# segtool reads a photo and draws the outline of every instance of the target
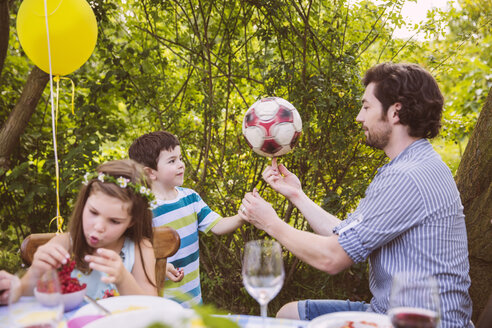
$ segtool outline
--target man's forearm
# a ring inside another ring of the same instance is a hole
[[[326,236],[329,236],[333,234],[332,230],[341,222],[338,218],[329,213],[323,209],[318,205],[311,200],[305,193],[301,191],[300,193],[291,199],[292,203],[298,208],[307,220],[314,231],[318,234]]]
[[[283,221],[279,220],[268,227],[266,232],[277,240],[286,248],[302,261],[320,270],[331,274],[335,274],[351,266],[353,262],[347,254],[339,244],[337,236],[323,236],[308,232],[295,229]]]

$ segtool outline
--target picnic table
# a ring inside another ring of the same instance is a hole
[[[237,314],[228,314],[226,315],[218,315],[216,316],[224,317],[238,324],[242,328],[258,328],[262,327],[281,328],[303,328],[307,327],[308,322],[306,321],[271,318],[263,318],[258,316]],[[9,322],[9,313],[8,306],[0,306],[0,328],[12,328]],[[70,311],[64,313],[63,318],[63,322],[58,328],[67,327],[66,323],[73,318],[76,312],[88,303],[83,302],[80,306]],[[33,300],[34,296],[23,296],[19,301],[19,303],[27,303]]]

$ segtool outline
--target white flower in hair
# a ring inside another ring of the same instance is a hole
[[[116,179],[117,183],[121,188],[125,188],[130,180],[123,177],[120,177]]]
[[[103,173],[99,173],[98,178],[99,181],[104,182],[105,174]]]
[[[84,179],[83,184],[86,185],[87,185],[89,181],[89,176],[92,174],[88,172],[86,172],[85,176],[84,174]]]
[[[151,194],[151,190],[147,188],[144,186],[143,185],[140,189],[140,193],[144,195],[148,195],[147,196]]]
[[[155,200],[153,200],[149,202],[150,208],[151,210],[155,209],[158,205],[157,200],[153,199]]]

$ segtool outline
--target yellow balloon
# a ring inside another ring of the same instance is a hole
[[[85,63],[92,53],[95,47],[97,39],[97,22],[91,7],[85,0],[46,0],[47,6],[52,71],[52,75],[66,75],[76,70]],[[49,73],[48,43],[45,19],[45,0],[24,0],[19,9],[17,17],[17,30],[21,45],[28,57],[42,70]]]

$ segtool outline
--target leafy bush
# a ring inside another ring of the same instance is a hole
[[[165,129],[179,136],[187,169],[185,185],[198,191],[209,205],[223,216],[235,215],[244,194],[256,187],[264,197],[272,203],[282,219],[298,229],[310,230],[309,225],[296,208],[265,185],[260,174],[270,161],[251,153],[241,135],[242,118],[249,105],[263,96],[281,96],[296,106],[303,120],[303,134],[297,149],[279,160],[299,177],[308,196],[328,211],[343,219],[357,204],[377,168],[386,161],[383,153],[364,147],[360,126],[354,121],[360,106],[362,72],[373,63],[407,54],[410,60],[420,45],[391,38],[391,21],[396,27],[404,23],[400,11],[403,1],[393,1],[377,6],[366,0],[351,4],[348,0],[303,2],[280,0],[223,1],[219,0],[189,1],[130,0],[118,5],[105,1],[90,1],[96,13],[99,30],[98,45],[90,60],[72,76],[76,86],[75,116],[69,110],[71,99],[64,86],[60,95],[60,110],[56,134],[60,169],[60,211],[66,223],[84,173],[107,160],[126,157],[126,149],[135,138],[146,132]],[[30,233],[56,231],[56,226],[50,223],[57,211],[55,189],[56,184],[48,89],[46,90],[20,141],[20,145],[11,156],[9,168],[0,169],[0,246],[0,267],[14,272],[20,265],[17,256],[21,241]],[[258,305],[245,291],[241,279],[241,254],[245,241],[267,237],[252,226],[245,226],[229,236],[201,236],[201,278],[205,302],[236,313],[257,313]],[[270,304],[271,315],[285,302],[305,298],[348,298],[369,301],[366,263],[359,264],[333,277],[314,269],[285,251],[286,280],[282,291]],[[5,122],[30,69],[29,65],[15,36],[15,15],[12,14],[8,57],[1,76],[0,119]],[[479,72],[472,71],[467,83]]]

